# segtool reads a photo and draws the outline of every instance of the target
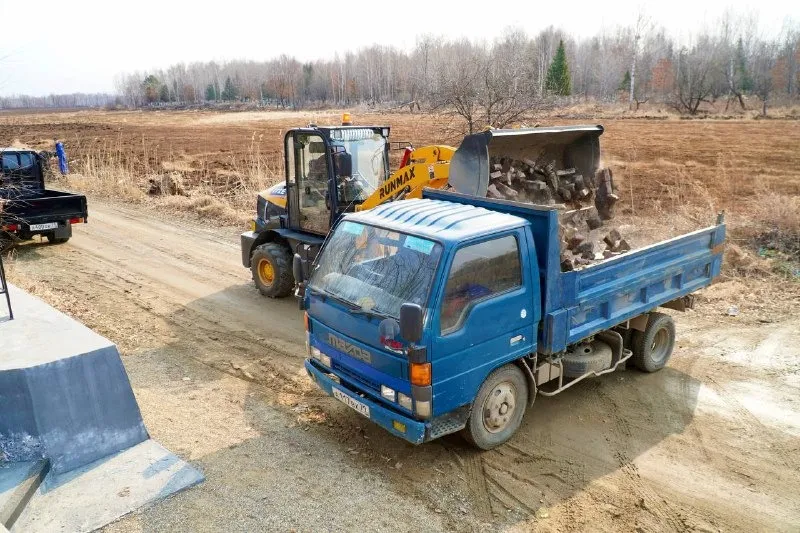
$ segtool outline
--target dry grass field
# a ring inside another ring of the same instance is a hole
[[[624,233],[660,238],[711,224],[720,210],[727,211],[728,243],[721,281],[699,292],[697,310],[676,315],[680,339],[667,369],[650,375],[630,370],[587,381],[554,398],[540,398],[508,445],[478,454],[454,435],[416,448],[391,436],[317,390],[304,373],[302,317],[293,299],[267,300],[258,294],[239,258],[238,233],[255,208],[255,192],[282,178],[282,137],[288,128],[309,123],[336,124],[340,112],[86,112],[0,114],[0,146],[19,144],[48,149],[55,138],[64,141],[73,173],[53,185],[87,193],[91,218],[65,246],[26,244],[9,255],[12,280],[117,343],[149,431],[156,439],[205,471],[206,483],[106,527],[115,532],[164,531],[356,530],[417,531],[794,531],[800,521],[799,440],[800,336],[800,120],[591,119],[540,118],[540,124],[601,123],[607,128],[601,140],[605,164],[613,169],[621,200],[616,223]],[[357,123],[389,123],[395,141],[459,144],[441,118],[422,114],[353,114]],[[150,182],[167,176],[180,184],[180,195],[149,195]]]

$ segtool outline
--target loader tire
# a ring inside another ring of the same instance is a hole
[[[479,449],[488,450],[498,446],[510,439],[520,426],[528,401],[529,390],[526,378],[521,369],[513,364],[508,364],[491,372],[478,391],[466,426],[463,432],[465,439]]]
[[[274,242],[259,245],[254,251],[251,258],[251,270],[255,284],[262,295],[273,298],[283,298],[290,294],[294,286],[294,280],[292,270],[292,257],[289,249],[284,245]]]
[[[649,316],[648,324],[644,331],[633,331],[631,337],[632,361],[637,368],[645,372],[654,372],[664,367],[668,361],[674,348],[676,333],[675,325],[671,316],[657,312],[651,312]]]

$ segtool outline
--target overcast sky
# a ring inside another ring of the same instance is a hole
[[[520,27],[531,34],[552,24],[576,36],[591,36],[602,30],[634,22],[638,4],[600,0],[521,1],[515,2],[464,0],[429,0],[320,2],[315,0],[250,0],[205,2],[138,0],[123,3],[112,0],[38,1],[31,4],[14,0],[0,0],[0,95],[114,91],[114,76],[122,72],[163,67],[178,62],[236,59],[262,60],[286,53],[303,60],[330,57],[335,53],[377,43],[411,49],[421,33],[492,41],[508,26]],[[761,36],[776,36],[792,14],[797,21],[797,4],[790,0],[762,0],[737,4],[722,0],[666,0],[644,7],[650,19],[680,38],[711,24],[727,9],[756,15]]]

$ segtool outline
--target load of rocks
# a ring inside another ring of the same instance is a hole
[[[614,207],[619,198],[615,193],[612,170],[602,167],[592,176],[586,176],[573,168],[560,168],[556,160],[544,160],[541,153],[537,159],[515,159],[507,157],[491,157],[490,162],[490,180],[486,197],[555,207],[560,211],[559,224],[561,243],[561,271],[570,271],[629,251],[631,247],[616,228],[610,228],[606,222],[614,218]]]

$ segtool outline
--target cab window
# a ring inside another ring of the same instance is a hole
[[[504,236],[464,247],[457,251],[454,257],[446,285],[440,311],[440,330],[444,335],[460,328],[474,303],[521,286],[521,266],[518,241],[514,235]]]

